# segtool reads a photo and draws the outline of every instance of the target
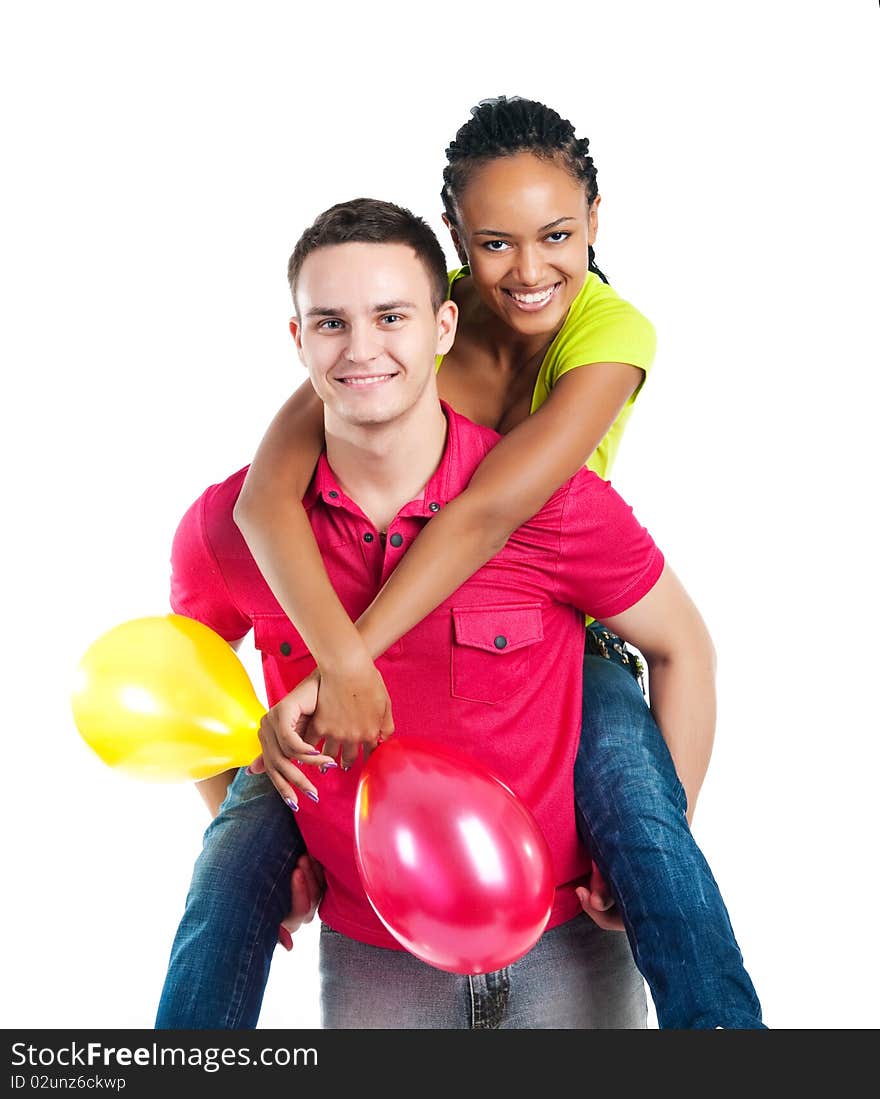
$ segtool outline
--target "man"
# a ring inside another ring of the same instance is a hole
[[[708,763],[714,714],[713,651],[704,623],[650,537],[607,483],[583,470],[557,492],[537,516],[513,535],[505,548],[377,662],[395,704],[396,737],[412,732],[435,737],[493,769],[528,804],[551,846],[557,889],[547,931],[525,958],[501,973],[466,978],[430,968],[400,949],[373,912],[357,878],[353,842],[353,809],[359,763],[348,773],[293,732],[285,738],[283,759],[269,729],[262,746],[299,827],[263,775],[240,773],[207,835],[172,956],[156,1026],[253,1026],[269,966],[267,946],[286,907],[286,881],[304,841],[324,869],[327,887],[321,905],[322,1009],[325,1027],[643,1027],[644,991],[624,938],[583,919],[576,890],[589,866],[575,826],[571,776],[579,731],[584,614],[594,615],[643,652],[649,664],[655,711],[675,761],[697,791]],[[345,609],[354,619],[367,607],[424,524],[463,488],[498,436],[440,405],[435,384],[434,357],[447,351],[455,335],[456,306],[446,299],[445,259],[425,223],[391,204],[358,200],[327,210],[302,238],[292,260],[296,345],[324,409],[327,447],[304,503],[325,565]],[[245,469],[205,493],[188,512],[174,538],[172,600],[175,611],[200,619],[233,643],[253,628],[271,704],[304,680],[313,665],[306,647],[261,578],[232,517]],[[306,680],[300,689],[303,714],[314,706],[315,683]],[[212,787],[215,807],[226,783],[220,778]]]

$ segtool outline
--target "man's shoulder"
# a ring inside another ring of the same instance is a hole
[[[181,526],[195,528],[205,538],[215,552],[234,551],[238,554],[246,545],[233,517],[233,511],[249,467],[245,466],[222,481],[209,485],[194,502],[182,520]]]
[[[441,401],[451,427],[454,429],[457,438],[464,449],[470,450],[484,455],[492,449],[502,437],[498,432],[491,428],[478,424],[464,416],[445,402]]]

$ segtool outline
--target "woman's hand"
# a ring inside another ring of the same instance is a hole
[[[323,741],[323,755],[338,760],[343,769],[348,770],[356,760],[361,746],[365,760],[381,740],[393,734],[394,730],[391,701],[381,675],[372,660],[365,656],[345,665],[321,672],[316,706],[304,738],[309,744],[318,745]]]
[[[259,736],[262,752],[249,766],[250,773],[266,773],[289,807],[295,812],[299,807],[298,792],[304,793],[315,801],[319,801],[317,790],[297,764],[317,765],[322,768],[338,766],[332,756],[320,752],[302,737],[316,706],[319,680],[315,672],[302,681],[283,699],[269,710],[262,718],[259,730]]]

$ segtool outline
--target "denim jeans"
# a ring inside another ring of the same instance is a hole
[[[290,909],[290,876],[305,845],[292,813],[265,775],[248,775],[243,767],[234,779],[219,812],[206,831],[173,947],[155,1022],[156,1029],[232,1029],[256,1027],[280,924]]]
[[[327,1029],[637,1029],[646,1027],[647,1013],[644,983],[634,966],[624,935],[600,929],[588,919],[579,917],[545,932],[528,954],[512,965],[492,973],[471,976],[448,973],[427,965],[409,953],[362,944],[322,925],[320,940],[321,1003],[323,1027]]]
[[[760,1004],[746,970],[718,887],[686,821],[686,798],[668,750],[639,685],[636,657],[598,623],[589,628],[585,655],[582,732],[575,768],[575,796],[579,827],[618,904],[638,968],[649,985],[661,1029],[762,1028]]]

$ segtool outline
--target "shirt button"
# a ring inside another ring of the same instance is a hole
[[[339,495],[338,491],[334,490],[329,490],[328,495],[330,498],[334,499],[338,498]]]
[[[403,541],[402,535],[398,533],[393,533],[389,540],[391,545],[396,548],[402,545]]]
[[[363,537],[364,542],[368,543],[372,543],[374,540],[374,535],[370,532],[366,532]]]
[[[290,643],[285,641],[280,644],[280,651],[283,656],[289,656],[292,650]]]
[[[429,511],[437,513],[440,509],[440,504],[436,502],[431,502],[429,505]]]
[[[507,646],[508,642],[506,637],[502,635],[497,635],[494,640],[494,644],[497,649],[503,649]]]

